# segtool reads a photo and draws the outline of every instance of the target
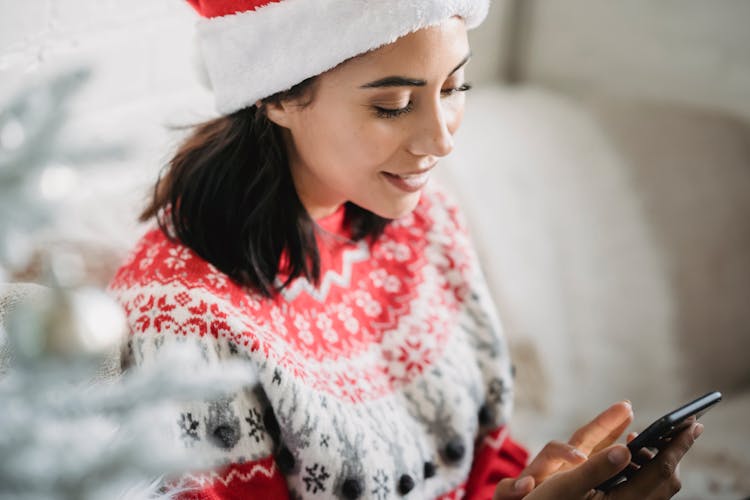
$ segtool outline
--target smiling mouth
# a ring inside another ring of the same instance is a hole
[[[412,193],[422,189],[427,182],[429,178],[430,169],[427,169],[418,173],[402,174],[395,174],[387,172],[382,172],[383,176],[393,185],[403,191]]]
[[[426,170],[418,173],[402,174],[395,174],[388,172],[382,172],[388,176],[398,178],[404,180],[414,179],[417,178],[421,178],[425,176],[429,173],[429,170]]]
[[[397,177],[403,179],[409,179],[424,176],[430,172],[436,165],[436,163],[434,163],[429,166],[425,168],[421,168],[421,169],[406,173],[395,173],[383,171],[383,173],[390,176]]]

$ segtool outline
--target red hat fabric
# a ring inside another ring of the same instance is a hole
[[[282,0],[187,0],[199,14],[203,17],[209,18],[218,17],[235,14],[241,12],[251,11],[273,2],[277,2]]]
[[[214,93],[217,110],[224,115],[252,105],[258,100],[289,88],[305,79],[322,73],[350,58],[389,43],[411,32],[437,24],[454,16],[464,18],[468,30],[482,23],[488,11],[489,0],[186,0],[202,16],[197,25],[197,41],[201,59]]]

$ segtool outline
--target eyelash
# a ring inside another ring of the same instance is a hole
[[[413,109],[413,103],[410,101],[405,107],[396,109],[389,109],[376,106],[374,107],[376,114],[378,117],[387,119],[396,118],[409,112]],[[442,90],[441,93],[444,97],[448,97],[454,95],[458,92],[466,92],[472,89],[472,84],[466,83],[458,87]]]

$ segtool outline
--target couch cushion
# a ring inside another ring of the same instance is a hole
[[[636,191],[631,187],[628,163],[614,149],[589,110],[578,101],[539,89],[494,87],[476,91],[469,97],[464,124],[457,137],[457,149],[441,170],[443,181],[457,192],[468,215],[487,275],[506,325],[517,359],[538,360],[535,365],[518,365],[518,429],[530,439],[557,437],[619,398],[629,397],[645,406],[659,406],[663,400],[653,382],[660,382],[663,389],[680,380],[676,371],[672,297],[668,277]]]
[[[750,350],[750,308],[745,307],[750,293],[750,144],[747,126],[740,121],[704,111],[631,100],[569,98],[543,89],[494,87],[475,91],[468,101],[465,123],[457,138],[457,149],[438,174],[458,194],[467,213],[487,275],[503,316],[519,366],[519,416],[528,411],[530,420],[520,419],[518,426],[533,441],[539,434],[538,424],[553,432],[578,423],[617,398],[631,398],[644,416],[654,416],[705,390],[715,388],[730,394],[747,390],[750,373],[745,356]]]

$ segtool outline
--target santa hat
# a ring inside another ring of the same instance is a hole
[[[215,96],[217,110],[224,115],[252,105],[258,100],[287,89],[308,78],[322,73],[350,58],[394,41],[404,35],[441,22],[453,16],[463,17],[468,29],[478,26],[487,14],[489,0],[187,0],[202,16],[197,25],[197,41],[200,57]]]

